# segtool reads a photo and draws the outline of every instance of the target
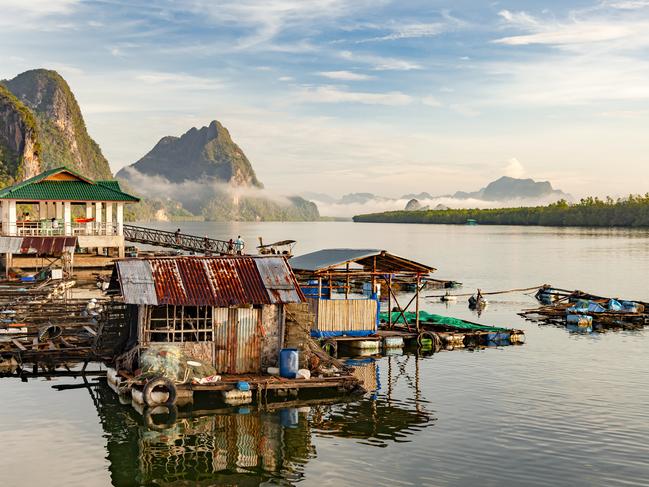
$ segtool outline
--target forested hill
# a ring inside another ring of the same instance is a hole
[[[479,224],[496,225],[528,225],[561,226],[624,227],[649,227],[649,193],[642,195],[633,195],[623,199],[614,200],[610,198],[603,199],[588,197],[575,204],[570,204],[563,200],[546,206],[488,209],[462,209],[411,211],[395,211],[354,216],[353,220],[357,222],[386,223],[464,224],[469,219],[475,219]]]

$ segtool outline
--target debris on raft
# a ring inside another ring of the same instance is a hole
[[[382,331],[386,332],[390,330],[414,335],[420,345],[429,339],[436,349],[487,346],[500,346],[525,343],[525,335],[523,330],[498,327],[484,325],[456,318],[429,313],[424,311],[419,311],[419,333],[413,328],[416,323],[416,314],[412,312],[392,312],[391,320],[393,324],[392,328],[386,327],[390,317],[387,312],[382,312],[379,316]]]
[[[103,348],[112,349],[109,334],[102,335],[102,325],[106,317],[112,313],[115,309],[107,310],[105,302],[94,299],[68,299],[66,291],[74,285],[74,281],[46,281],[41,283],[17,284],[6,282],[0,284],[0,364],[10,368],[27,364],[37,364],[88,361],[102,357]]]
[[[530,321],[551,325],[564,326],[573,331],[588,333],[595,331],[601,332],[610,329],[640,329],[649,324],[649,313],[645,312],[649,306],[646,302],[599,296],[577,290],[573,291],[544,286],[537,291],[535,298],[544,305],[538,308],[523,310],[519,315]]]

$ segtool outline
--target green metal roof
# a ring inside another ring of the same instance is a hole
[[[98,181],[94,182],[65,167],[48,170],[31,178],[6,188],[0,189],[0,199],[7,199],[25,201],[53,200],[74,201],[113,201],[138,202],[139,198],[123,192],[118,181]],[[61,172],[67,172],[80,179],[77,180],[52,181],[44,179]]]

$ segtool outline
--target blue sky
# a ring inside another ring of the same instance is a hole
[[[232,132],[268,188],[279,192],[316,191],[338,194],[366,190],[391,196],[424,190],[436,194],[475,189],[504,174],[551,180],[555,186],[576,194],[620,194],[649,191],[649,142],[644,130],[649,118],[649,0],[552,1],[292,0],[210,0],[166,1],[0,0],[0,78],[9,78],[35,66],[56,69],[68,80],[80,103],[90,132],[101,146],[114,171],[141,158],[163,135],[177,135],[217,118]]]

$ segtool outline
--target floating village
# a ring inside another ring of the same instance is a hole
[[[435,267],[383,249],[334,248],[293,256],[296,241],[288,240],[259,245],[251,251],[238,242],[124,224],[125,205],[139,200],[123,191],[116,181],[94,181],[62,166],[0,191],[2,222],[0,241],[4,277],[0,285],[0,376],[27,380],[38,377],[77,376],[101,378],[115,396],[106,403],[128,404],[153,428],[166,428],[197,402],[210,411],[229,406],[285,407],[296,404],[324,404],[371,392],[377,386],[371,358],[383,353],[398,356],[407,348],[425,355],[456,350],[525,346],[525,332],[499,323],[487,325],[424,311],[425,300],[455,301],[461,299],[478,311],[488,305],[489,295],[530,290],[538,302],[536,307],[521,310],[521,316],[540,325],[560,326],[576,333],[596,333],[619,329],[639,329],[649,324],[648,303],[616,297],[604,297],[545,285],[513,290],[459,293],[460,282],[433,278]],[[250,428],[259,428],[251,418]]]

